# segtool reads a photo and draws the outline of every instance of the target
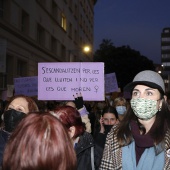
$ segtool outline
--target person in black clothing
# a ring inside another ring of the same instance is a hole
[[[100,156],[101,156],[100,159],[102,159],[102,156],[103,152],[106,139],[107,135],[113,126],[119,123],[118,114],[115,108],[111,106],[106,106],[103,110],[102,115],[99,121],[100,123],[100,129],[98,133],[96,135],[94,139],[95,139],[95,143],[96,149]]]
[[[24,95],[17,95],[19,96],[15,96],[9,101],[4,110],[4,112],[2,116],[3,118],[3,122],[1,126],[0,133],[0,167],[2,163],[3,152],[9,137],[17,125],[29,112],[38,111],[38,108],[36,104],[32,98]]]
[[[100,164],[99,159],[100,158],[95,149],[94,142],[93,138],[91,134],[85,131],[85,126],[81,119],[80,113],[79,113],[77,109],[70,106],[58,106],[54,111],[50,111],[50,113],[59,119],[67,128],[75,150],[77,158],[77,170],[91,170],[98,169]]]

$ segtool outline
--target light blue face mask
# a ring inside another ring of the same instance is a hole
[[[118,114],[122,115],[123,114],[126,112],[126,107],[124,106],[116,106],[116,111],[117,109]]]

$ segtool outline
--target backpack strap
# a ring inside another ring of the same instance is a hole
[[[94,147],[95,146],[91,147],[91,164],[92,170],[95,170],[94,161]]]

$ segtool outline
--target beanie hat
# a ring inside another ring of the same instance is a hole
[[[163,95],[165,92],[165,87],[164,82],[161,76],[156,72],[149,70],[145,70],[140,72],[134,77],[133,82],[132,82],[128,84],[124,87],[124,91],[132,91],[136,85],[145,85],[155,89],[158,89]]]

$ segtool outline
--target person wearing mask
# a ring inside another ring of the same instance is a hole
[[[127,108],[127,102],[125,98],[121,97],[118,97],[114,99],[113,105],[116,109],[119,117],[120,122],[122,120],[126,112]]]
[[[48,113],[42,112],[41,113],[33,112],[26,117],[20,122],[11,135],[5,149],[3,159],[3,170],[27,170],[25,169],[32,170],[76,170],[76,157],[74,149],[66,128],[60,121],[53,116]]]
[[[95,115],[93,119],[94,123],[93,121],[94,126],[93,124],[92,134],[95,138],[96,134],[98,134],[100,126],[100,122],[99,121],[102,115],[103,111],[104,108],[108,106],[110,106],[109,100],[105,97],[105,100],[103,101],[97,101],[95,104],[93,112],[90,113],[94,115]]]
[[[160,170],[164,169],[165,170],[170,169],[170,116],[167,105],[166,101],[164,99],[165,89],[164,82],[161,76],[156,72],[150,70],[146,70],[138,73],[134,78],[132,82],[125,86],[124,90],[131,92],[132,96],[130,102],[130,106],[121,122],[117,126],[113,127],[107,137],[100,167],[101,170],[116,170],[120,169],[125,170]]]
[[[96,143],[98,143],[104,150],[104,146],[107,134],[108,134],[113,126],[119,123],[118,115],[117,111],[114,107],[110,106],[105,106],[107,107],[104,107],[100,120],[99,119],[100,125],[100,130],[96,135],[95,139]]]
[[[74,108],[70,106],[59,106],[61,107],[57,107],[54,111],[50,111],[50,113],[61,121],[66,127],[70,136],[73,145],[76,153],[77,159],[77,170],[93,170],[99,166],[99,162],[98,155],[94,147],[94,142],[93,138],[91,134],[85,131],[85,125],[82,121],[80,114],[77,109]]]
[[[4,112],[2,116],[3,121],[2,126],[0,132],[0,165],[2,162],[2,158],[5,146],[10,135],[20,121],[30,112],[34,111],[38,111],[38,108],[36,104],[32,98],[24,95],[17,95],[19,96],[15,96],[12,98],[11,99],[6,106]]]
[[[113,126],[118,124],[119,122],[118,118],[118,114],[115,108],[111,106],[106,106],[103,110],[102,117],[101,115],[100,122],[100,131],[96,134],[95,139],[95,145],[98,152],[100,156],[100,160],[101,160],[103,153],[103,151],[107,135],[110,131]]]

